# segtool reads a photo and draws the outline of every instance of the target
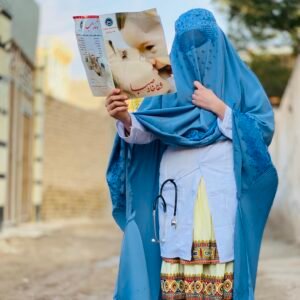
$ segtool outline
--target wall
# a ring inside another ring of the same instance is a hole
[[[108,202],[105,178],[105,171],[112,143],[114,126],[112,121],[108,119],[104,111],[99,110],[95,111],[84,110],[69,104],[47,98],[45,104],[44,134],[43,183],[43,200],[41,208],[41,219],[55,219],[88,216],[95,217],[99,216],[102,210]]]
[[[299,119],[300,103],[299,99],[300,91],[300,55],[296,62],[294,70],[287,87],[280,106],[275,112],[275,120],[276,128],[274,138],[271,147],[271,153],[279,175],[279,186],[270,218],[270,226],[277,234],[285,237],[290,240],[300,242],[300,235],[299,237],[300,225],[299,219],[300,213],[300,132]]]

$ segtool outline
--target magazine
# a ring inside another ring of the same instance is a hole
[[[117,13],[98,16],[74,16],[76,34],[79,49],[85,69],[90,87],[94,96],[106,96],[115,88],[119,88],[131,98],[139,98],[176,92],[176,88],[161,21],[156,9],[151,9],[145,11],[139,12]]]

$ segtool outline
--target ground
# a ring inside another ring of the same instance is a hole
[[[117,273],[118,253],[120,246],[121,234],[110,218],[109,214],[105,214],[99,221],[76,220],[71,222],[60,222],[41,224],[37,227],[32,225],[27,225],[18,230],[4,231],[0,237],[0,300],[111,300],[115,277]],[[289,244],[281,240],[268,238],[264,240],[260,264],[256,296],[256,300],[279,300],[283,299],[298,300],[300,292],[300,247]]]

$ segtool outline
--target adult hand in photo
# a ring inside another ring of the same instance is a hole
[[[131,121],[131,117],[128,111],[128,105],[125,100],[128,100],[128,96],[122,93],[123,92],[119,89],[113,89],[111,93],[107,96],[105,103],[106,108],[110,116],[116,119],[121,121],[124,125],[127,131],[130,131]]]
[[[198,81],[194,81],[195,90],[192,96],[192,103],[196,105],[197,106],[210,111],[214,113],[222,120],[223,120],[225,113],[226,108],[226,104],[220,99],[218,98],[212,90],[208,89],[204,86]]]

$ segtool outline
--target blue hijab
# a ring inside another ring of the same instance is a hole
[[[176,33],[171,52],[171,60],[178,93],[145,98],[135,115],[138,120],[149,131],[160,138],[147,145],[129,145],[116,136],[107,172],[107,180],[110,190],[113,208],[113,215],[117,223],[124,232],[118,278],[116,285],[114,299],[127,300],[143,299],[150,300],[160,299],[160,272],[161,262],[159,246],[151,242],[153,232],[151,215],[153,201],[158,192],[159,165],[163,153],[167,146],[178,147],[202,147],[226,139],[217,126],[217,116],[211,112],[195,106],[192,102],[192,95],[194,91],[193,81],[197,80],[210,89],[233,110],[233,152],[238,204],[235,229],[234,295],[234,299],[243,300],[254,299],[254,292],[260,246],[265,225],[276,191],[278,182],[276,170],[273,165],[267,148],[272,139],[274,128],[274,119],[271,105],[258,79],[242,61],[231,44],[217,24],[212,13],[203,9],[193,9],[180,16],[175,25]]]

